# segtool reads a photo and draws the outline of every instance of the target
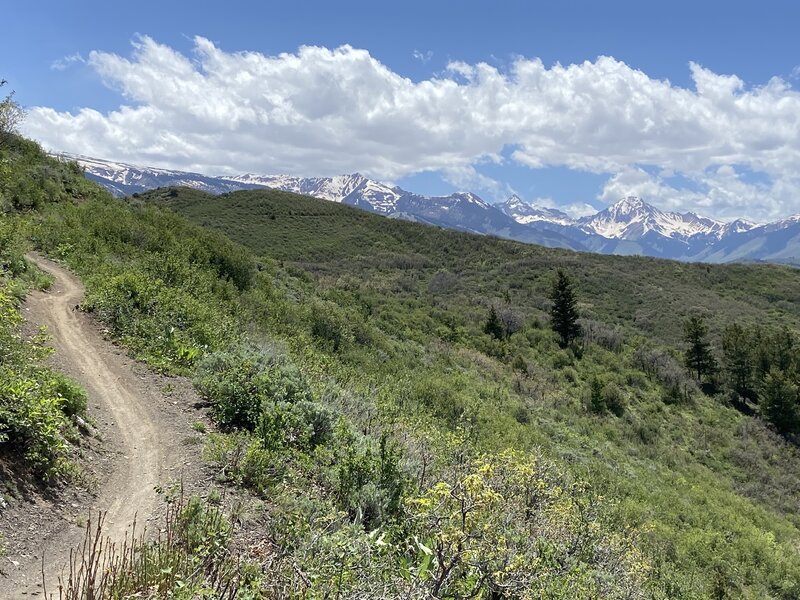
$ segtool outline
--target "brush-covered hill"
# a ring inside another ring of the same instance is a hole
[[[344,206],[275,191],[244,191],[216,197],[179,189],[158,190],[120,201],[81,179],[80,174],[33,151],[22,163],[13,161],[1,192],[12,201],[2,221],[31,246],[69,265],[87,285],[84,309],[96,315],[119,342],[155,369],[192,376],[219,430],[207,434],[203,456],[217,469],[217,485],[223,490],[248,489],[260,502],[232,509],[236,527],[218,528],[191,549],[225,548],[202,558],[189,583],[210,587],[221,580],[241,590],[241,597],[628,598],[795,598],[800,596],[800,454],[773,401],[784,398],[784,414],[796,414],[796,343],[800,281],[794,269],[761,265],[710,266],[559,251],[387,219]],[[582,319],[583,337],[565,349],[549,326],[550,293],[557,267],[571,278]],[[683,322],[693,316],[708,325],[711,351],[723,368],[699,382],[684,366]],[[10,190],[32,164],[65,180],[30,203]],[[744,357],[753,394],[745,398],[727,367],[729,355]],[[726,327],[735,322],[743,328],[737,346]],[[236,567],[216,559],[231,553],[242,561]],[[501,326],[487,327],[494,313]]]
[[[498,299],[509,291],[516,306],[543,318],[554,268],[563,267],[575,278],[581,297],[583,315],[674,345],[683,337],[682,322],[690,315],[700,313],[708,319],[712,332],[720,332],[726,324],[736,320],[748,323],[764,322],[796,328],[800,325],[800,271],[787,267],[771,265],[712,265],[637,257],[608,256],[560,250],[388,219],[346,206],[281,191],[267,190],[242,191],[216,196],[185,188],[168,188],[142,193],[137,199],[167,206],[200,224],[223,232],[261,256],[291,262],[324,279],[345,274],[361,276],[365,287],[379,283],[381,271],[389,278],[416,282],[409,290],[398,288],[381,296],[387,300],[406,295],[406,301],[427,300],[430,294],[425,285],[432,276],[454,280],[451,291],[433,293],[440,301],[473,294],[473,298]]]
[[[348,348],[337,352],[382,395],[394,396],[403,414],[428,409],[454,427],[466,427],[479,448],[539,447],[570,471],[583,474],[614,506],[616,523],[648,531],[640,538],[664,576],[668,597],[754,596],[798,593],[794,583],[756,584],[751,571],[754,539],[794,539],[797,522],[795,508],[800,490],[797,449],[751,412],[752,404],[732,401],[729,383],[717,382],[717,394],[703,394],[683,366],[685,320],[697,315],[708,323],[716,357],[726,365],[722,346],[729,326],[798,331],[800,280],[795,269],[769,265],[700,265],[634,257],[611,257],[549,249],[386,219],[318,200],[275,191],[246,191],[214,197],[183,189],[151,191],[139,199],[171,208],[202,225],[218,229],[298,278],[356,333],[363,321],[381,333],[401,355],[369,349],[368,341],[350,358]],[[575,283],[584,321],[584,342],[580,348],[560,350],[546,324],[554,269],[565,268]],[[513,332],[504,340],[493,339],[483,331],[491,305],[503,312]],[[796,345],[786,352],[796,362]]]

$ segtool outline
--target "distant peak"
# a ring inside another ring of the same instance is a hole
[[[648,207],[650,206],[638,196],[631,195],[623,198],[610,207],[619,211],[629,212],[627,211],[636,210]]]

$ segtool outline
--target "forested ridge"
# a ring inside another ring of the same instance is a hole
[[[795,269],[764,265],[709,266],[558,251],[386,219],[323,201],[265,189],[212,197],[188,189],[159,190],[120,201],[84,179],[76,165],[47,159],[35,145],[14,136],[1,149],[3,294],[21,299],[34,276],[21,255],[31,247],[69,265],[87,285],[83,310],[94,314],[131,353],[159,371],[190,376],[208,402],[217,430],[205,432],[204,458],[217,468],[217,491],[180,509],[186,543],[170,548],[197,558],[175,564],[186,576],[132,577],[115,583],[118,590],[181,588],[187,598],[205,589],[221,598],[222,581],[234,582],[238,597],[637,598],[794,598],[800,596],[799,522],[796,510],[800,489],[800,456],[796,446],[798,364],[796,352],[800,283]],[[48,470],[26,453],[35,436],[2,437],[3,460],[38,477],[69,479],[70,469]],[[216,501],[221,490],[247,488],[262,504],[247,526]],[[7,433],[18,401],[5,387],[0,396],[0,431]],[[67,449],[73,438],[70,411],[60,408],[66,422],[55,426]],[[13,335],[18,316],[3,321]],[[241,561],[225,562],[232,551]]]

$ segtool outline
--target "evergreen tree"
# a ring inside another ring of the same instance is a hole
[[[606,410],[606,405],[603,393],[603,383],[595,376],[590,383],[589,406],[592,411],[599,414]]]
[[[711,347],[706,338],[709,329],[701,317],[693,316],[684,323],[684,340],[688,345],[685,355],[685,363],[688,369],[693,372],[701,383],[710,381],[717,370],[717,363],[711,351]]]
[[[554,302],[550,312],[551,318],[551,327],[560,337],[559,343],[562,348],[566,348],[570,343],[580,335],[580,327],[577,322],[579,317],[576,297],[570,279],[563,270],[559,269],[552,290],[550,298]]]
[[[499,340],[505,339],[505,330],[494,306],[492,305],[486,322],[484,326],[484,332]]]
[[[755,346],[753,337],[739,325],[735,323],[724,329],[722,338],[723,360],[730,389],[740,397],[753,401],[757,401],[754,378],[755,359],[754,355]]]
[[[798,408],[798,387],[782,370],[772,369],[767,375],[764,381],[761,406],[762,415],[769,421],[774,424],[778,431],[784,434],[800,432],[800,412]]]

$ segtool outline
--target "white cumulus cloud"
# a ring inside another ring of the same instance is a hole
[[[207,172],[248,172],[323,175],[357,171],[388,181],[423,171],[440,171],[452,180],[471,181],[500,193],[504,186],[479,174],[482,162],[501,161],[504,146],[515,148],[509,160],[534,168],[561,166],[610,176],[598,198],[609,201],[633,192],[667,208],[704,210],[717,217],[744,216],[762,220],[800,210],[800,94],[777,76],[761,86],[748,86],[735,75],[717,74],[695,63],[689,65],[695,87],[686,89],[652,77],[608,56],[579,64],[546,66],[537,58],[516,58],[504,71],[484,63],[451,62],[444,74],[417,82],[401,76],[361,49],[303,46],[295,52],[270,56],[255,52],[226,52],[205,38],[195,37],[193,54],[185,55],[146,36],[134,41],[131,56],[92,51],[87,62],[110,88],[120,91],[125,104],[105,114],[88,107],[72,113],[37,106],[30,111],[25,131],[49,148],[147,164]],[[650,167],[695,181],[695,190],[671,187],[664,178],[647,174]],[[757,184],[747,174],[759,173]]]

